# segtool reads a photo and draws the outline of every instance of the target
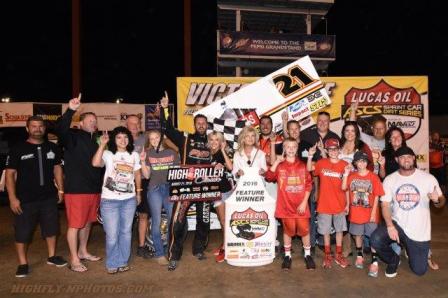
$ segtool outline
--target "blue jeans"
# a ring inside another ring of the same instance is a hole
[[[107,269],[115,269],[127,265],[130,257],[131,248],[132,226],[137,205],[136,198],[135,197],[125,200],[103,199],[102,198],[100,206],[103,220],[103,227],[106,234],[106,265]]]
[[[151,218],[151,235],[153,240],[155,251],[155,257],[160,257],[165,255],[162,241],[160,228],[162,207],[162,205],[165,210],[167,215],[168,223],[168,230],[169,232],[172,212],[173,203],[169,199],[169,184],[160,184],[148,190],[147,195],[147,201],[150,208]]]
[[[415,241],[409,238],[398,224],[394,222],[394,224],[398,232],[400,243],[403,244],[406,249],[409,259],[410,268],[415,274],[420,276],[426,273],[428,266],[428,262],[427,262],[430,244],[430,241]],[[389,237],[386,225],[380,225],[371,236],[371,245],[377,252],[380,258],[385,261],[385,264],[398,265],[400,258],[394,251],[391,246],[391,244],[396,242]]]

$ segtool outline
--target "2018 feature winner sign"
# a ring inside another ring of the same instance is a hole
[[[275,208],[275,200],[268,193],[265,188],[264,183],[259,173],[259,168],[248,167],[243,169],[245,174],[239,180],[236,188],[231,196],[226,200],[225,239],[225,258],[228,264],[235,266],[259,266],[272,263],[275,256],[275,250],[276,224],[274,216]]]
[[[272,118],[275,132],[282,130],[282,122],[281,115],[283,111],[287,110],[290,118],[300,120],[332,103],[309,57],[306,56],[253,83],[248,86],[233,93],[222,99],[216,101],[195,113],[195,115],[199,113],[204,114],[212,122],[214,118],[240,120],[245,120],[255,127],[259,126],[259,117],[266,115]],[[302,123],[302,127],[308,126],[307,123]],[[247,113],[241,112],[242,110],[247,111]]]
[[[184,166],[169,168],[167,181],[170,182],[170,201],[213,201],[221,198],[221,193],[219,188],[221,180],[224,176],[224,168],[218,169],[211,165],[209,166]]]

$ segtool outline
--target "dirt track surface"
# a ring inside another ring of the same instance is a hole
[[[200,262],[190,254],[193,235],[189,233],[185,246],[184,254],[179,266],[174,272],[169,272],[154,261],[135,257],[130,260],[131,271],[114,275],[108,275],[105,270],[103,261],[87,264],[89,271],[84,273],[75,273],[66,268],[57,268],[46,264],[47,252],[45,242],[40,237],[39,229],[35,232],[34,240],[29,250],[29,262],[32,272],[27,278],[15,278],[15,272],[17,265],[13,234],[13,218],[8,206],[1,206],[0,211],[0,265],[0,297],[96,297],[276,297],[329,297],[448,297],[448,218],[448,208],[438,212],[432,212],[432,247],[434,258],[442,268],[437,271],[430,270],[425,276],[419,277],[412,273],[404,256],[396,278],[390,279],[384,276],[385,264],[380,262],[380,273],[378,279],[367,277],[367,269],[360,270],[354,267],[352,258],[350,267],[343,269],[334,264],[333,268],[328,270],[322,269],[322,252],[318,251],[315,260],[318,267],[315,271],[306,271],[300,251],[299,242],[292,244],[294,249],[292,270],[284,273],[281,269],[281,260],[277,259],[271,265],[249,268],[233,267],[224,263],[216,264],[211,251],[220,244],[221,231],[212,231],[210,235],[210,243],[206,252],[208,259]],[[90,243],[90,252],[104,257],[104,234],[101,225],[95,225]],[[68,250],[65,238],[65,230],[66,224],[64,211],[61,209],[61,235],[58,245],[57,253],[68,258]],[[136,238],[134,233],[133,247],[135,253]]]

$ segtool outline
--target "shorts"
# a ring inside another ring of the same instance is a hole
[[[137,207],[136,211],[139,213],[143,213],[150,214],[150,211],[149,206],[146,199],[147,197],[147,190],[149,182],[149,180],[147,179],[142,179],[141,181],[141,185],[143,190],[141,193],[141,202]]]
[[[320,213],[317,215],[318,227],[318,233],[324,235],[329,235],[331,232],[332,223],[336,232],[342,232],[347,231],[347,227],[346,216],[345,212],[342,212],[338,214],[328,214]]]
[[[376,229],[378,225],[377,223],[370,222],[363,224],[358,224],[350,222],[349,232],[350,234],[356,236],[365,236],[370,237],[371,235]]]
[[[297,235],[302,237],[308,235],[310,232],[310,227],[309,218],[282,218],[283,229],[283,233],[289,236],[289,237],[293,237]]]
[[[87,223],[97,222],[97,215],[99,207],[100,201],[100,193],[97,194],[65,194],[64,198],[66,209],[67,219],[67,223],[69,228],[74,228],[81,229],[85,227]]]
[[[213,207],[215,207],[215,208],[221,205],[232,195],[233,191],[234,190],[230,190],[230,191],[223,193],[222,194],[221,200],[214,201],[214,203]]]
[[[18,243],[30,243],[32,239],[34,231],[38,223],[40,226],[42,238],[57,236],[59,233],[59,221],[57,201],[55,200],[46,200],[44,201],[21,204],[22,214],[15,216],[14,226],[15,230],[15,241]]]

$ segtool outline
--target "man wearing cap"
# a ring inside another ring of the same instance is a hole
[[[318,176],[320,180],[318,201],[317,205],[318,233],[324,235],[325,255],[323,265],[324,268],[331,268],[333,257],[331,253],[330,242],[330,235],[332,223],[336,232],[336,254],[334,261],[343,268],[347,267],[348,263],[342,253],[342,244],[343,232],[347,230],[346,216],[348,212],[349,203],[344,191],[342,191],[342,179],[348,163],[338,158],[339,152],[339,140],[331,138],[326,140],[324,144],[326,153],[330,157],[320,159],[314,166],[312,160],[315,153],[317,145],[311,147],[308,152],[307,169],[314,172],[314,176]]]
[[[417,275],[421,276],[426,273],[428,266],[427,260],[430,246],[431,233],[430,202],[437,208],[443,207],[446,201],[435,177],[421,170],[415,168],[415,154],[411,148],[405,146],[399,148],[396,152],[396,158],[400,169],[386,177],[383,183],[385,195],[381,197],[382,207],[382,212],[385,224],[376,229],[371,238],[372,245],[387,265],[385,276],[395,278],[400,260],[399,256],[389,247],[392,242],[402,243],[406,248],[411,270]]]

